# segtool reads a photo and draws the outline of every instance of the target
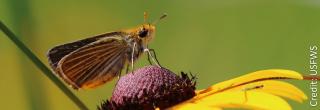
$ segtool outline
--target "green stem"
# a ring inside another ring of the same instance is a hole
[[[58,78],[54,75],[50,69],[46,67],[44,63],[41,62],[39,58],[35,56],[35,55],[26,45],[21,42],[13,32],[9,30],[9,29],[1,20],[0,22],[0,29],[6,34],[9,39],[17,45],[19,49],[25,53],[25,54],[46,76],[58,86],[60,90],[62,90],[65,94],[66,95],[82,110],[88,110],[88,109],[83,102],[70,91]]]

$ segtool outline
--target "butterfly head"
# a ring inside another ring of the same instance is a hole
[[[163,14],[160,18],[155,20],[155,21],[151,23],[147,22],[147,15],[148,14],[144,13],[144,24],[141,25],[136,28],[127,30],[125,32],[129,33],[136,39],[134,40],[138,40],[140,41],[145,45],[149,44],[154,37],[155,33],[155,26],[158,22],[159,21],[167,16],[166,14]]]
[[[153,38],[155,33],[155,26],[151,24],[144,24],[140,26],[136,32],[136,36],[137,35],[139,39],[141,39],[144,44],[148,44]]]
[[[146,12],[144,14],[144,21],[145,23],[138,28],[137,34],[140,40],[141,39],[145,45],[146,44],[147,44],[153,39],[155,31],[155,26],[158,22],[159,21],[167,16],[167,14],[163,14],[160,18],[151,23],[146,23],[147,21],[147,16],[148,16]]]

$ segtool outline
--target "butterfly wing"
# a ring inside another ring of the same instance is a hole
[[[127,52],[130,48],[125,41],[121,35],[117,34],[110,37],[106,37],[96,41],[88,44],[80,48],[75,50],[62,58],[58,63],[55,70],[61,77],[75,89],[82,88],[92,88],[100,85],[105,83],[109,81],[119,74],[127,61],[127,56],[128,58]]]
[[[98,40],[105,37],[121,34],[120,32],[109,32],[111,33],[107,33],[103,34],[88,38],[74,42],[61,45],[57,46],[53,48],[48,51],[47,55],[49,62],[50,66],[54,69],[56,68],[58,63],[63,57],[76,50],[82,47]]]

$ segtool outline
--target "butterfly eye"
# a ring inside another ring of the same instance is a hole
[[[148,29],[147,31],[144,27],[143,29],[139,31],[139,34],[138,32],[139,37],[143,38],[147,36],[148,32]]]

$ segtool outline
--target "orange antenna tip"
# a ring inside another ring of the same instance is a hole
[[[147,21],[148,16],[147,12],[144,12],[144,23],[148,22]]]

